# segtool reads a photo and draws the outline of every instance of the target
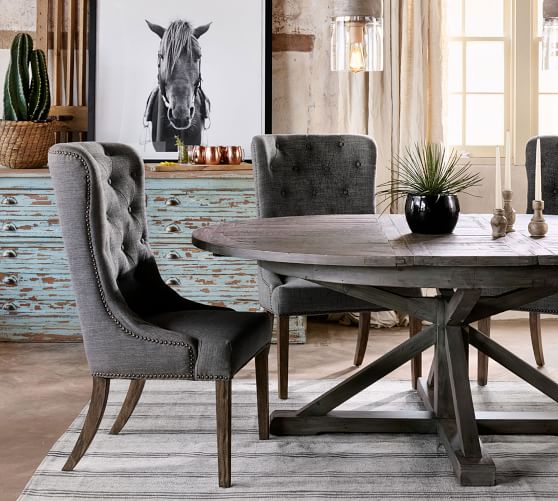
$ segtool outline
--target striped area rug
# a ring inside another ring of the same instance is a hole
[[[257,441],[255,383],[249,380],[233,381],[233,429],[232,488],[224,490],[217,487],[216,450],[213,383],[149,381],[135,413],[120,436],[110,436],[108,431],[124,397],[127,383],[118,381],[113,383],[106,415],[91,447],[74,472],[60,472],[61,468],[78,435],[85,413],[81,413],[50,451],[25,488],[20,499],[102,500],[313,500],[334,499],[357,500],[477,500],[496,499],[509,500],[558,499],[558,437],[486,436],[483,442],[496,463],[498,485],[492,488],[465,488],[457,485],[447,458],[434,435],[381,435],[343,434],[308,437],[273,437],[268,441]],[[556,410],[556,404],[523,383],[491,383],[485,388],[473,388],[477,409],[494,410]],[[375,385],[346,404],[343,408],[363,410],[421,409],[418,398],[409,388],[409,382],[385,381]],[[330,388],[335,381],[291,381],[291,399],[281,403],[272,393],[271,408],[295,408]]]

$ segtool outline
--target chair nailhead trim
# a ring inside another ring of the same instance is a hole
[[[176,374],[145,376],[146,377],[187,378],[193,378],[194,357],[193,348],[188,344],[181,342],[161,340],[138,335],[128,329],[115,317],[106,301],[99,275],[92,241],[90,219],[91,184],[90,177],[89,168],[84,158],[76,153],[64,151],[53,151],[52,154],[74,157],[79,161],[85,170],[86,186],[86,203],[85,220],[89,251],[91,260],[93,267],[98,291],[105,310],[109,316],[124,333],[134,338],[158,344],[168,344],[172,346],[179,346],[187,348],[190,367],[186,374]],[[107,374],[106,377],[137,377],[139,375],[126,375],[126,376],[115,374],[111,376]],[[95,375],[103,376],[101,373],[96,373]]]

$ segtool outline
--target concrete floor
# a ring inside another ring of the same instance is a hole
[[[30,477],[57,438],[62,434],[89,399],[90,378],[81,344],[30,344],[0,343],[0,501],[15,500]],[[308,342],[304,345],[291,345],[290,378],[327,378],[344,377],[356,371],[352,363],[356,341],[356,327],[346,327],[331,323],[309,322]],[[492,337],[529,362],[534,363],[527,321],[494,321]],[[406,329],[372,330],[365,363],[373,360],[405,339],[408,334]],[[546,367],[542,370],[550,377],[558,379],[558,319],[543,320]],[[492,361],[490,368],[490,380],[512,380],[516,377]],[[396,380],[410,379],[410,369],[408,365],[393,372],[389,377]],[[272,389],[275,384],[276,371],[274,361],[276,353],[274,345],[271,352],[272,361],[270,365]],[[239,377],[250,378],[255,376],[252,363],[240,372]],[[427,372],[432,358],[432,349],[424,354],[424,371]],[[471,378],[476,376],[476,354],[471,351]]]

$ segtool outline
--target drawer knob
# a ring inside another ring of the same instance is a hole
[[[166,200],[165,205],[170,206],[177,206],[181,204],[180,200],[174,197],[171,197]]]
[[[16,198],[12,197],[4,197],[2,200],[2,205],[17,205],[18,203]]]
[[[17,228],[15,224],[11,223],[7,223],[2,226],[3,231],[9,231],[13,232],[17,231]]]
[[[4,285],[10,286],[14,286],[17,285],[18,282],[17,277],[13,276],[5,276],[2,281]]]
[[[3,257],[8,258],[13,258],[17,257],[17,254],[15,250],[11,249],[7,250],[6,249],[3,253]]]
[[[2,307],[3,310],[8,311],[13,311],[17,310],[17,308],[15,304],[11,303],[5,303]]]
[[[177,286],[181,284],[181,283],[179,279],[175,277],[171,277],[165,281],[166,284],[170,286]]]
[[[171,259],[173,260],[180,259],[181,256],[180,255],[177,251],[171,251],[166,255],[166,259]]]
[[[180,232],[180,229],[178,225],[176,224],[169,224],[165,229],[166,232],[169,233],[173,233]]]

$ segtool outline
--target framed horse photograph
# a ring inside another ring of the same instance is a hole
[[[255,135],[271,132],[271,0],[90,0],[88,101],[89,109],[89,140],[126,143],[134,147],[146,162],[177,160],[177,143],[181,142],[187,145],[241,145],[249,160],[251,139]]]

